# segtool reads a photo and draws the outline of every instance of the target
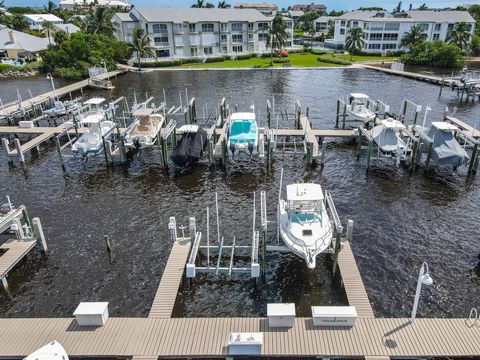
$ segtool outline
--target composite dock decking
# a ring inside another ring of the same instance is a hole
[[[181,282],[191,245],[191,241],[190,238],[180,238],[174,243],[168,260],[153,302],[149,314],[149,318],[170,318],[172,313],[179,286]]]
[[[359,66],[369,69],[378,71],[393,75],[394,75],[425,81],[438,84],[442,84],[442,77],[432,75],[410,72],[406,71],[394,70],[387,68],[372,65],[364,64],[359,64]],[[444,79],[445,86],[449,84],[449,80]]]
[[[0,279],[3,279],[17,263],[25,257],[28,253],[36,244],[36,239],[32,238],[34,239],[22,240],[12,239],[8,240],[0,245]],[[1,250],[6,250],[6,253],[1,254]]]
[[[357,313],[359,317],[374,317],[374,313],[369,301],[367,294],[350,245],[347,241],[342,244],[342,249],[339,254],[338,263],[342,280],[346,293],[348,301],[350,306],[355,306]]]
[[[477,356],[480,352],[480,326],[469,326],[465,319],[437,319],[419,318],[413,326],[406,318],[359,318],[353,328],[315,328],[310,318],[296,318],[292,329],[269,329],[266,318],[183,318],[165,319],[143,318],[110,318],[105,326],[96,328],[81,328],[76,325],[76,321],[70,318],[26,319],[0,319],[0,357],[24,357],[54,339],[60,342],[70,356],[132,356],[151,359],[157,356],[164,357],[226,356],[229,332],[256,332],[260,331],[264,333],[263,355],[296,356],[334,356],[350,358],[355,357],[387,356],[398,357],[467,356]]]
[[[480,130],[478,130],[459,119],[453,116],[448,116],[448,114],[445,118],[445,120],[446,120],[457,126],[462,130],[468,135],[474,138],[480,138]]]

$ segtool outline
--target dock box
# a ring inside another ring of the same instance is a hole
[[[76,309],[73,315],[74,315],[76,319],[79,326],[104,326],[109,317],[108,308],[108,302],[81,302]]]
[[[312,306],[312,314],[313,322],[314,326],[319,326],[354,327],[357,316],[356,310],[354,306]]]
[[[295,315],[295,303],[271,303],[267,305],[267,315],[269,327],[293,327]]]
[[[18,125],[19,125],[20,128],[34,128],[34,122],[32,121],[19,121]]]
[[[228,345],[229,347],[227,352],[231,355],[260,355],[263,343],[263,333],[258,332],[250,333],[232,332],[229,337]]]

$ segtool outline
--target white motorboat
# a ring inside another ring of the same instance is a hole
[[[369,131],[374,141],[383,155],[392,157],[396,157],[399,161],[405,158],[410,152],[408,146],[402,138],[401,133],[402,130],[406,130],[406,126],[399,121],[392,118],[387,118],[377,122],[378,125],[375,126]]]
[[[360,93],[351,93],[349,98],[349,102],[346,107],[346,110],[349,120],[354,120],[361,121],[367,123],[374,120],[376,116],[376,114],[368,108],[368,103],[370,99],[367,95]]]
[[[78,108],[78,105],[74,102],[62,102],[58,100],[54,102],[54,106],[51,108],[42,111],[42,114],[46,116],[47,117],[53,118],[66,115],[74,111]]]
[[[117,125],[113,121],[107,120],[107,115],[108,111],[103,109],[101,105],[106,100],[102,98],[92,98],[83,104],[90,106],[88,112],[80,114],[81,118],[77,125],[81,128],[85,128],[85,132],[81,135],[79,139],[74,142],[72,146],[72,152],[76,155],[84,156],[91,155],[97,155],[103,152],[103,136],[111,134],[111,130]]]
[[[279,207],[279,214],[280,234],[285,244],[292,252],[305,259],[308,268],[313,270],[316,266],[316,256],[329,248],[332,242],[333,230],[326,207],[324,197],[321,186],[317,184],[305,183],[295,184],[287,185],[287,196],[286,200],[280,200]]]
[[[138,108],[133,114],[135,120],[127,129],[125,133],[125,146],[130,147],[140,148],[152,146],[156,143],[158,133],[159,133],[164,121],[163,115],[154,113],[154,109],[150,108]]]
[[[227,146],[230,150],[232,154],[242,151],[252,154],[254,150],[257,150],[258,144],[258,127],[256,121],[255,113],[251,112],[232,113],[228,118],[229,123],[227,131]]]
[[[66,352],[62,346],[56,341],[52,341],[52,342],[42,347],[23,359],[24,360],[70,360]]]

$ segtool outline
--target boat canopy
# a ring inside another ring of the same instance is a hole
[[[96,124],[100,122],[101,122],[105,115],[96,113],[95,114],[91,114],[87,116],[81,120],[81,123],[86,124]]]
[[[367,95],[362,93],[352,93],[351,92],[350,97],[355,99],[356,100],[367,100],[371,98]]]
[[[150,108],[141,108],[134,111],[132,115],[136,117],[145,117],[149,116],[154,113],[154,109]]]
[[[99,105],[106,101],[106,99],[104,98],[99,97],[95,97],[88,100],[83,104],[86,105]]]
[[[255,113],[245,112],[240,112],[238,113],[234,113],[230,115],[230,120],[234,121],[235,120],[255,120]]]
[[[303,183],[298,184],[291,184],[286,186],[287,192],[287,201],[299,201],[303,202],[316,201],[320,201],[324,199],[323,192],[321,187],[319,184]]]
[[[432,122],[432,126],[439,130],[444,131],[454,131],[459,129],[454,125],[446,122],[445,122]]]
[[[405,130],[406,128],[406,126],[399,121],[392,118],[389,118],[381,120],[381,125],[388,129],[392,129]]]

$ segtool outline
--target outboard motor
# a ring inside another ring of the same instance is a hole
[[[254,144],[253,142],[249,142],[248,145],[248,152],[249,150],[251,157],[254,149]]]
[[[139,150],[141,146],[140,143],[139,139],[135,138],[134,140],[133,138],[133,143],[136,149]]]
[[[234,143],[230,143],[230,150],[232,154],[233,157],[235,154],[235,152],[236,148]]]

